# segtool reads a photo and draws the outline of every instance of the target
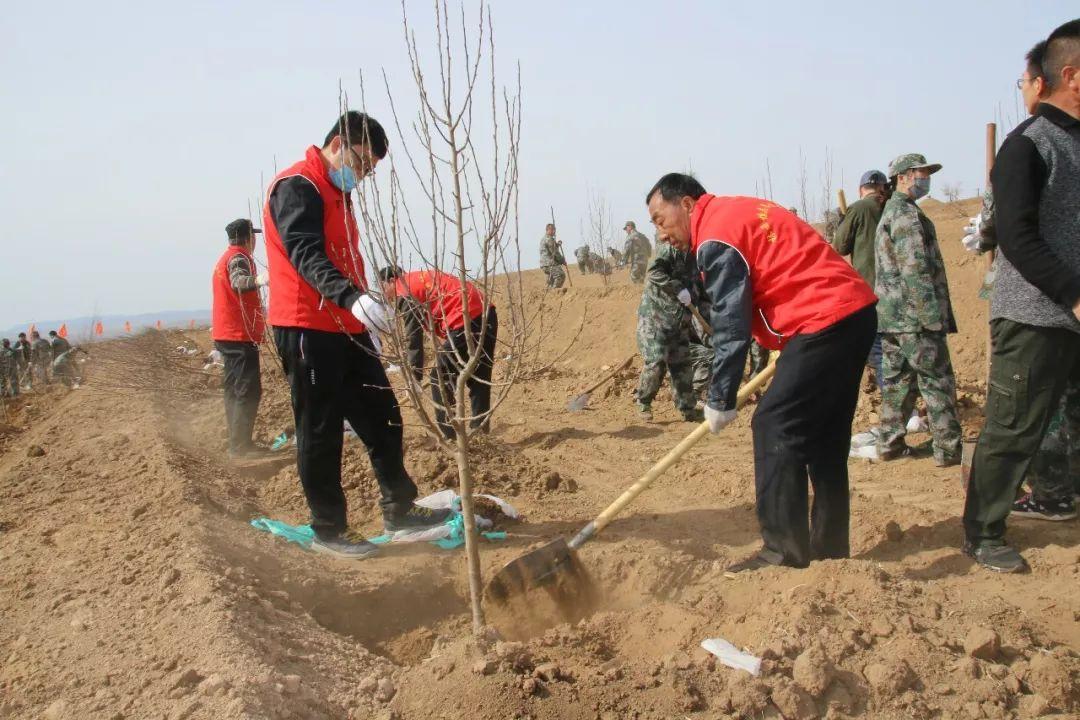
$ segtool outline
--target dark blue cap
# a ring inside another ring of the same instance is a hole
[[[862,186],[874,184],[880,184],[884,185],[888,182],[885,174],[878,170],[870,170],[863,174],[860,181],[860,187]]]

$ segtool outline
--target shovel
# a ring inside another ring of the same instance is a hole
[[[589,402],[591,393],[614,377],[621,371],[628,366],[636,355],[636,352],[629,357],[600,380],[580,394],[568,401],[567,408],[570,412],[578,412],[586,408]]]
[[[532,589],[552,584],[562,585],[563,594],[574,595],[574,585],[584,575],[575,551],[606,527],[619,513],[649,487],[659,477],[678,462],[687,451],[710,432],[706,420],[670,451],[592,521],[568,542],[562,538],[552,541],[509,562],[491,578],[484,590],[484,600],[504,606],[512,599],[526,594]],[[737,408],[741,406],[771,378],[775,371],[775,360],[740,389],[737,396]]]

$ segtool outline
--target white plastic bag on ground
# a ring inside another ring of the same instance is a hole
[[[756,677],[760,674],[761,659],[748,653],[741,651],[729,642],[721,638],[711,638],[702,641],[701,647],[716,656],[722,664],[735,669],[743,670]]]
[[[925,432],[929,430],[927,420],[916,412],[914,412],[907,421],[906,428],[908,432]]]
[[[875,444],[880,433],[879,428],[873,427],[868,430],[852,436],[850,444],[852,448],[859,448]]]

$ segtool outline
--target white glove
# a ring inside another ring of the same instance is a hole
[[[389,332],[395,315],[394,308],[381,302],[369,294],[363,293],[350,309],[353,315],[368,327],[383,332]]]
[[[716,434],[736,419],[737,414],[737,410],[717,410],[707,403],[704,408],[705,419],[709,424],[710,433]]]
[[[972,233],[966,234],[962,240],[962,243],[966,251],[978,253],[980,250],[982,239],[981,235],[976,232]]]
[[[258,274],[256,278],[256,285],[260,287],[268,285],[269,280],[269,276],[268,272],[263,272]]]
[[[677,298],[679,302],[685,306],[689,307],[692,303],[692,299],[691,294],[688,289],[683,288],[677,294]]]

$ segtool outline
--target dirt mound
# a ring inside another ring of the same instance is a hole
[[[336,563],[249,527],[261,515],[298,523],[308,519],[290,446],[271,460],[233,465],[225,460],[219,369],[202,369],[211,344],[205,333],[152,332],[91,347],[87,386],[71,393],[58,388],[10,403],[0,442],[0,717],[47,718],[704,718],[1029,718],[1080,710],[1080,601],[1075,591],[1080,570],[1076,523],[1012,522],[1009,533],[1033,565],[1029,577],[993,576],[958,552],[962,491],[958,474],[919,458],[881,465],[852,462],[852,559],[727,577],[722,569],[758,547],[748,412],[717,438],[704,441],[578,555],[591,584],[578,605],[545,615],[542,595],[509,615],[491,612],[492,634],[480,643],[471,639],[462,553],[424,546],[391,546],[363,564]],[[639,291],[621,270],[609,282],[574,271],[574,288],[548,294],[538,273],[525,273],[528,303],[555,317],[529,375],[497,412],[491,435],[477,438],[473,450],[477,488],[507,499],[526,515],[524,522],[503,524],[508,538],[483,544],[482,568],[487,575],[529,548],[575,533],[690,431],[662,392],[653,424],[639,421],[632,404],[636,365],[593,395],[588,409],[570,414],[565,402],[635,351],[634,329]],[[949,339],[960,384],[965,432],[977,432],[983,395],[987,305],[978,297],[984,266],[959,246],[960,228],[978,205],[973,199],[954,205],[926,204],[941,237],[961,333]],[[351,524],[371,534],[382,532],[377,489],[361,442],[348,438],[342,467]],[[457,486],[456,469],[405,411],[406,463],[423,494]],[[264,443],[293,430],[289,397],[280,368],[267,346],[257,435]],[[723,638],[763,659],[760,677],[726,667],[699,647],[705,638]],[[877,407],[869,394],[860,399],[860,422],[871,422]]]

